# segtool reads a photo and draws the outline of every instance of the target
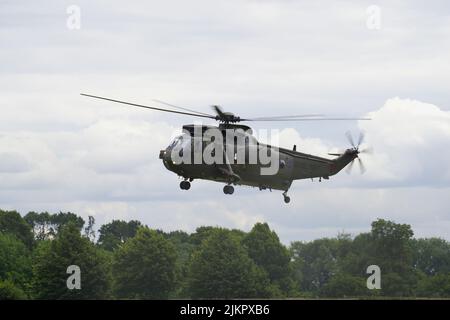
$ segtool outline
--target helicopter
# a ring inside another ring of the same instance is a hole
[[[320,114],[307,114],[283,116],[271,116],[251,118],[242,118],[230,112],[224,112],[220,106],[216,105],[211,106],[216,115],[197,111],[189,108],[177,106],[163,101],[154,99],[156,103],[163,104],[172,109],[149,106],[85,93],[80,93],[83,96],[131,106],[213,120],[220,123],[216,125],[190,124],[182,125],[183,133],[173,139],[169,145],[159,153],[159,157],[166,169],[173,172],[183,179],[180,184],[180,190],[190,190],[193,180],[207,180],[224,183],[223,192],[227,195],[233,195],[235,186],[247,186],[259,188],[259,190],[278,190],[283,191],[282,195],[285,203],[289,203],[291,198],[287,195],[293,181],[304,179],[328,179],[346,167],[349,174],[355,161],[358,161],[361,173],[365,173],[365,168],[359,156],[362,153],[372,153],[371,148],[361,149],[365,134],[361,133],[356,141],[349,132],[345,132],[351,147],[342,152],[328,154],[335,159],[330,159],[297,151],[296,144],[292,149],[288,149],[259,142],[255,137],[252,128],[240,122],[273,121],[313,121],[336,120],[372,120],[368,118],[354,118],[326,117]]]

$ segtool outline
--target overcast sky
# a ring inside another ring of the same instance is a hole
[[[138,219],[153,228],[192,231],[200,225],[214,225],[249,230],[256,221],[267,221],[284,242],[334,236],[342,230],[354,234],[369,230],[371,221],[380,218],[411,224],[417,237],[439,236],[450,241],[450,6],[447,1],[234,1],[129,1],[124,8],[124,1],[33,1],[1,0],[0,8],[0,209],[18,209],[23,215],[29,211],[73,211],[85,217],[92,214],[100,224],[116,219]],[[158,99],[208,112],[211,104],[218,104],[242,117],[307,113],[323,113],[333,116],[372,116],[372,121],[267,124],[257,125],[255,129],[280,129],[280,144],[290,148],[296,143],[299,150],[321,155],[348,147],[344,131],[366,131],[366,142],[374,148],[374,155],[363,157],[368,171],[362,176],[354,169],[350,176],[343,172],[324,182],[296,181],[290,191],[291,204],[285,205],[280,193],[237,186],[233,196],[223,195],[221,184],[195,180],[190,191],[180,191],[178,177],[165,169],[158,157],[159,150],[165,148],[183,124],[199,120],[111,104],[78,96],[81,91],[145,104]],[[80,29],[73,29],[73,15],[66,13],[71,4],[80,9]],[[374,28],[374,8],[380,10],[380,28]]]

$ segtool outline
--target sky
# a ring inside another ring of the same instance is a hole
[[[355,234],[369,231],[371,222],[378,218],[411,224],[416,237],[439,237],[450,240],[450,4],[446,1],[236,1],[132,1],[124,6],[122,1],[49,1],[29,2],[1,0],[0,8],[0,209],[15,209],[25,215],[28,211],[74,212],[85,218],[94,216],[98,225],[117,219],[137,219],[151,227],[168,231],[180,229],[191,232],[203,224],[248,230],[257,222],[267,222],[284,243],[335,236],[340,232]],[[295,180],[289,192],[292,203],[285,205],[281,193],[238,186],[232,196],[222,194],[222,184],[195,180],[188,192],[180,190],[178,177],[163,166],[158,156],[185,123],[199,123],[198,119],[123,106],[80,96],[81,91],[153,106],[153,98],[211,113],[210,105],[216,104],[242,117],[319,113],[331,116],[371,116],[371,121],[276,123],[259,123],[253,129],[279,130],[277,137],[281,146],[291,148],[295,143],[299,151],[322,155],[349,147],[344,134],[349,129],[356,137],[362,130],[375,153],[362,156],[367,172],[361,176],[356,165],[351,174],[341,173],[326,181]]]

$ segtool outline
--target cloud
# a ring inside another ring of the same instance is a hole
[[[449,114],[433,105],[412,100],[392,98],[378,109],[369,113],[372,121],[359,123],[360,129],[365,131],[367,140],[375,149],[374,155],[365,159],[368,171],[365,176],[340,174],[320,183],[307,180],[295,181],[290,191],[292,201],[289,207],[285,205],[279,192],[261,192],[253,188],[238,188],[232,197],[223,196],[220,184],[204,181],[194,181],[192,189],[188,192],[179,191],[176,175],[166,170],[157,157],[158,151],[166,146],[178,129],[163,122],[148,122],[133,118],[127,119],[120,116],[101,119],[77,130],[49,132],[2,132],[0,146],[11,155],[19,155],[31,164],[25,170],[14,172],[1,172],[2,184],[1,202],[7,207],[30,210],[56,210],[74,211],[84,216],[95,215],[98,225],[114,219],[138,219],[151,226],[169,230],[182,229],[190,231],[201,225],[218,225],[249,230],[256,221],[268,221],[279,232],[282,240],[309,239],[322,235],[332,236],[343,230],[354,233],[366,230],[372,220],[380,217],[413,223],[422,235],[429,235],[433,225],[437,226],[450,219],[443,209],[447,206],[448,179],[446,162],[450,158],[447,150],[441,149],[440,158],[435,158],[435,148],[449,143]],[[336,149],[331,141],[302,135],[294,128],[284,128],[272,138],[288,149],[296,143],[299,151],[321,155]],[[416,166],[424,166],[424,170],[420,173]]]
[[[376,31],[366,29],[366,5],[356,1],[335,4],[325,1],[310,3],[291,1],[171,1],[167,2],[141,1],[125,8],[116,5],[118,0],[107,3],[80,0],[81,30],[71,31],[66,28],[66,6],[52,1],[44,1],[25,7],[11,0],[0,3],[0,58],[3,62],[0,72],[0,109],[0,207],[22,210],[74,211],[84,216],[93,215],[102,223],[118,218],[140,219],[145,224],[170,230],[181,228],[190,231],[201,225],[219,225],[249,229],[255,221],[268,221],[284,241],[334,235],[343,229],[354,232],[367,230],[372,219],[382,217],[413,224],[419,236],[439,235],[450,239],[448,206],[449,178],[449,100],[450,66],[448,59],[450,32],[447,1],[424,5],[418,1],[380,1],[383,29]],[[195,180],[189,193],[178,189],[178,176],[165,169],[158,157],[158,151],[168,145],[175,132],[191,119],[81,98],[80,91],[141,103],[150,103],[155,98],[207,112],[210,104],[218,104],[242,117],[271,116],[281,114],[322,113],[332,116],[360,116],[368,113],[374,119],[369,122],[272,123],[255,123],[255,129],[280,129],[276,137],[282,146],[320,155],[348,147],[344,134],[346,130],[366,132],[366,142],[374,147],[375,154],[363,157],[368,171],[364,175],[340,173],[327,182],[296,181],[290,191],[292,202],[286,207],[279,192],[263,192],[250,188],[238,188],[232,197],[223,196],[221,184]]]
[[[374,120],[359,123],[359,128],[366,132],[367,143],[373,146],[375,152],[373,156],[367,158],[367,163],[369,168],[368,179],[384,186],[442,186],[450,186],[450,150],[446,146],[450,145],[450,112],[442,110],[435,105],[410,99],[402,99],[398,98],[389,99],[380,109],[367,114]]]
[[[4,152],[0,153],[0,172],[16,173],[28,171],[30,168],[31,164],[21,155],[17,153],[7,153]]]

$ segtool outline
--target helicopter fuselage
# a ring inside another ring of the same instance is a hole
[[[238,126],[234,125],[230,128],[235,131],[237,136],[242,135],[243,139],[236,138],[219,146],[217,139],[212,141],[205,131],[212,129],[219,129],[225,137],[224,127],[200,126],[202,134],[196,137],[192,131],[199,128],[194,125],[183,126],[185,133],[174,140],[165,150],[161,150],[160,156],[166,168],[187,180],[202,179],[236,185],[243,185],[265,189],[271,189],[287,191],[294,180],[314,178],[327,179],[338,172],[358,156],[350,149],[336,159],[330,159],[283,148],[260,143],[252,136],[251,131],[237,133],[236,129],[251,129],[245,126]],[[209,162],[203,158],[205,150],[223,150],[223,161]],[[272,162],[255,157],[257,161],[251,161],[251,153],[258,155],[266,153]],[[183,155],[188,161],[180,161],[179,155]],[[238,160],[238,153],[245,156]],[[196,144],[203,147],[196,149]],[[201,161],[194,162],[195,157]],[[199,157],[198,152],[203,153]],[[263,169],[267,169],[265,175]],[[186,151],[189,155],[186,158]],[[226,129],[230,129],[229,124]],[[179,157],[174,157],[175,153]],[[270,171],[271,166],[274,170]]]

